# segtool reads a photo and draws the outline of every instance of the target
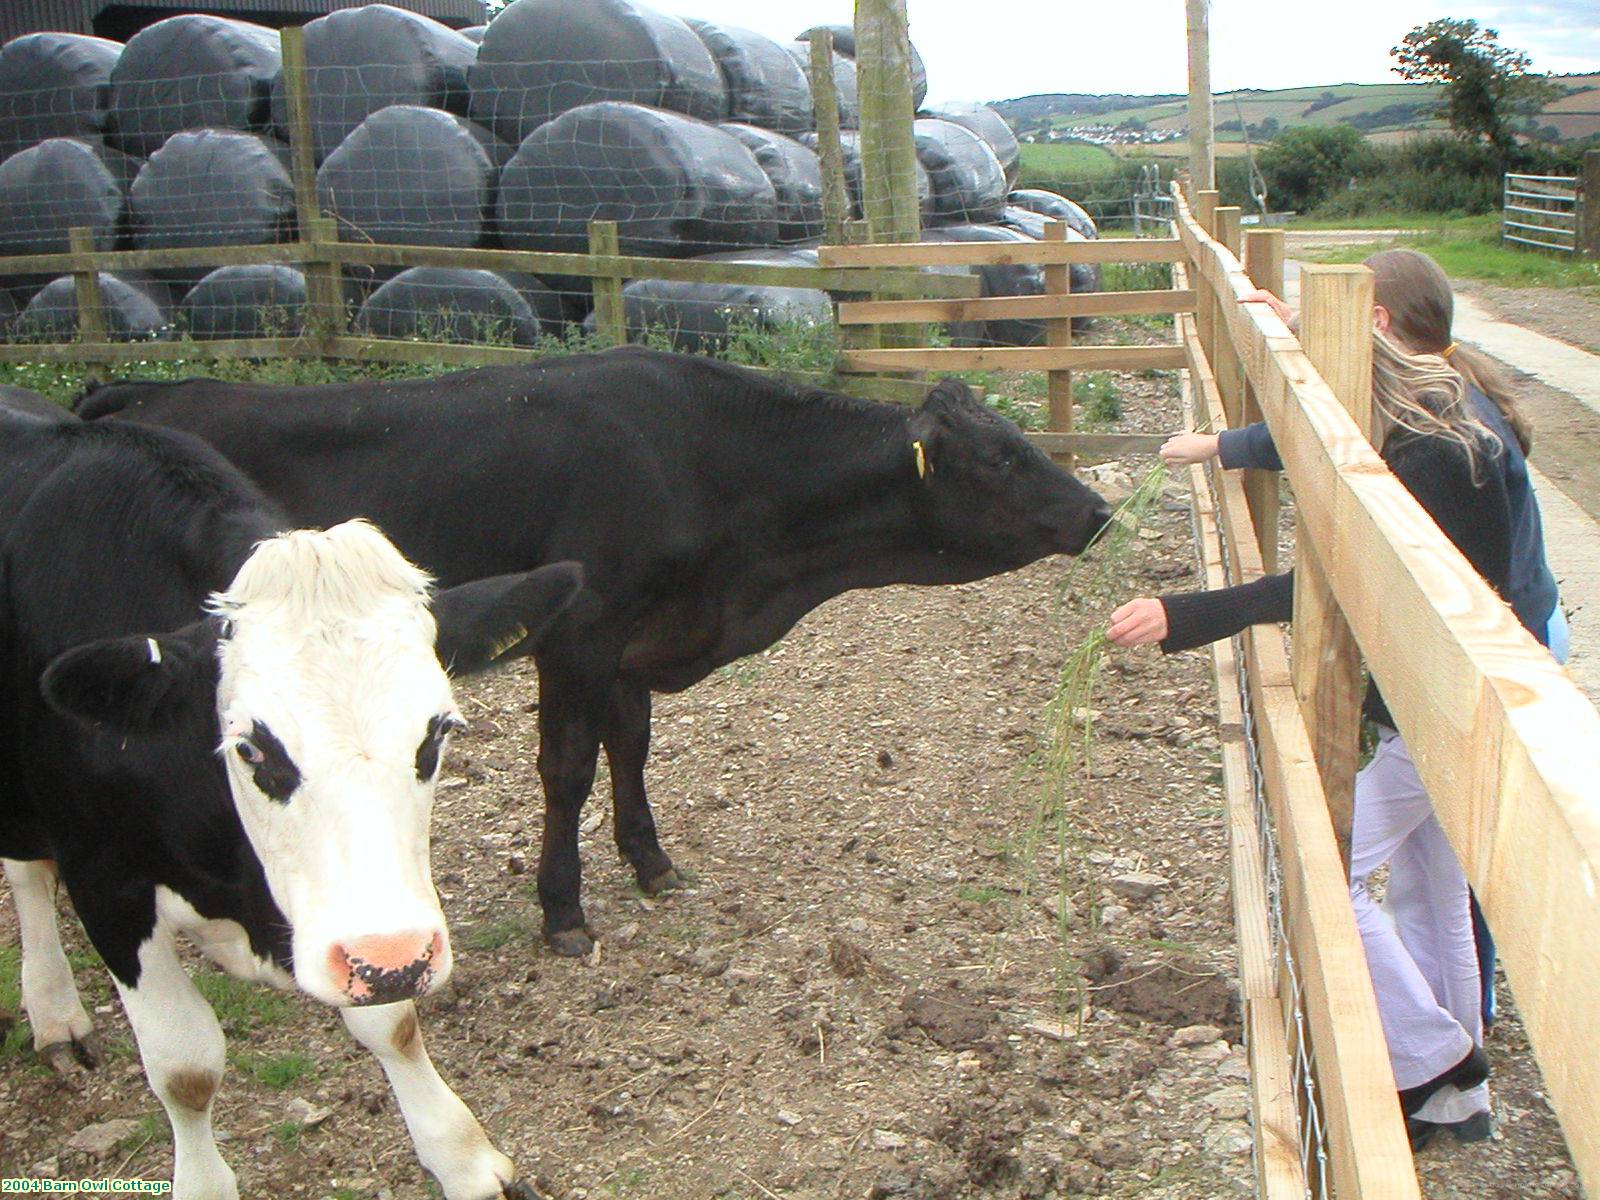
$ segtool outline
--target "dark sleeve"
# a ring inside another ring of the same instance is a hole
[[[1474,480],[1471,460],[1465,448],[1448,439],[1432,436],[1407,438],[1394,447],[1386,447],[1384,456],[1395,474],[1483,578],[1502,596],[1506,594],[1510,573],[1511,547],[1511,517],[1503,457],[1480,454],[1477,466],[1478,480]]]
[[[1265,422],[1257,422],[1240,428],[1220,431],[1218,435],[1219,464],[1226,469],[1253,468],[1277,471],[1283,470],[1283,464]]]
[[[1169,634],[1160,644],[1162,651],[1169,654],[1207,644],[1232,636],[1250,625],[1289,621],[1293,610],[1293,571],[1279,575],[1267,575],[1246,584],[1210,591],[1183,593],[1159,597],[1167,615]]]

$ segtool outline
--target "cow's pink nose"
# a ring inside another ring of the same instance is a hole
[[[328,964],[335,988],[358,1004],[385,1004],[416,998],[428,992],[445,955],[445,937],[439,930],[366,936],[332,946],[328,953]]]

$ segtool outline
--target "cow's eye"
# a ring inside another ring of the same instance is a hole
[[[426,783],[434,777],[438,770],[444,741],[450,733],[465,728],[466,722],[457,714],[449,713],[431,717],[426,733],[416,752],[415,767],[419,781]]]
[[[249,766],[254,784],[263,794],[280,803],[287,803],[301,781],[300,772],[283,745],[267,726],[258,721],[253,723],[247,736],[239,738],[235,744],[236,752],[241,760]]]

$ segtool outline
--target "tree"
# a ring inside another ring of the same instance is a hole
[[[1285,128],[1260,152],[1258,163],[1275,203],[1303,212],[1320,203],[1337,189],[1348,185],[1372,161],[1372,151],[1361,132],[1347,124],[1320,126],[1307,124]]]
[[[1442,83],[1441,111],[1454,132],[1469,141],[1487,140],[1504,164],[1516,151],[1514,129],[1518,117],[1532,116],[1561,91],[1544,76],[1528,74],[1531,61],[1526,53],[1500,45],[1498,31],[1480,27],[1475,20],[1439,19],[1413,29],[1391,52],[1400,64],[1394,69],[1406,80]]]

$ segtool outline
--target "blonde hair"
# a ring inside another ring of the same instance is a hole
[[[1447,277],[1437,263],[1427,255],[1406,248],[1377,252],[1364,261],[1375,274],[1375,301],[1390,313],[1392,332],[1413,352],[1409,355],[1387,338],[1396,355],[1419,360],[1410,379],[1432,394],[1435,386],[1432,370],[1419,361],[1437,359],[1450,372],[1485,394],[1500,410],[1512,428],[1524,453],[1531,449],[1531,426],[1517,408],[1506,376],[1485,354],[1452,341],[1453,294]],[[1436,414],[1464,445],[1467,434],[1489,432],[1462,404],[1460,419],[1442,410]],[[1402,368],[1390,373],[1390,385],[1402,387],[1408,372]],[[1391,394],[1387,399],[1392,406],[1405,408],[1405,398]],[[1375,403],[1378,389],[1377,369],[1375,364]],[[1423,419],[1412,424],[1430,425]]]

